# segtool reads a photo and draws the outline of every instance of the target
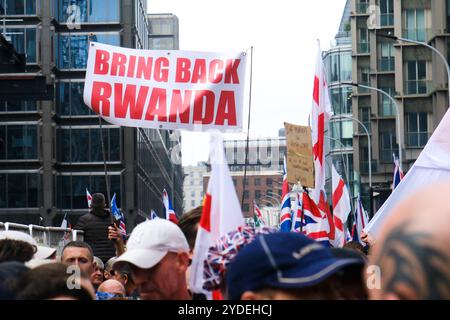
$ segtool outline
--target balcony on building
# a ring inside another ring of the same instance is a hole
[[[390,27],[394,26],[394,14],[392,13],[381,13],[380,16],[380,26],[383,27]]]
[[[380,59],[378,59],[378,71],[381,72],[394,72],[395,70],[395,58],[393,57],[383,57]]]
[[[404,38],[417,41],[426,42],[430,39],[432,38],[432,30],[428,28],[413,28],[411,29],[403,29],[402,33],[403,37]]]
[[[406,96],[423,95],[428,95],[434,91],[435,87],[432,80],[407,80],[405,81],[404,82],[404,95]]]

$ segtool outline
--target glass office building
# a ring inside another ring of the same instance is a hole
[[[45,225],[59,225],[65,212],[69,212],[69,220],[74,225],[78,216],[87,212],[86,188],[92,193],[101,192],[107,196],[102,141],[105,151],[111,197],[116,193],[118,206],[124,211],[129,225],[133,225],[149,215],[151,209],[163,215],[162,191],[165,187],[170,194],[177,184],[182,191],[182,183],[175,182],[182,177],[182,171],[170,162],[170,153],[177,142],[170,138],[169,132],[118,127],[103,121],[101,131],[98,117],[83,103],[83,92],[89,40],[128,48],[150,49],[149,32],[147,17],[147,4],[145,0],[55,0],[51,1],[33,0],[0,0],[0,21],[6,26],[0,31],[5,39],[11,43],[16,51],[26,55],[26,74],[45,74],[47,85],[54,86],[53,100],[15,99],[0,96],[0,221],[40,224],[43,217]],[[182,213],[182,195],[179,201],[173,201],[177,212]]]

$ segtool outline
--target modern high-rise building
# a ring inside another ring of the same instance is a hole
[[[338,32],[335,38],[335,42],[332,48],[324,54],[324,62],[326,70],[330,99],[332,106],[333,115],[330,120],[328,130],[325,136],[326,166],[326,184],[327,198],[331,199],[332,182],[331,179],[331,165],[333,164],[338,172],[348,184],[352,196],[356,195],[359,189],[358,176],[354,169],[353,158],[354,151],[353,146],[354,122],[351,118],[353,117],[352,92],[352,87],[343,83],[352,81],[352,53],[350,23],[350,17],[351,1],[349,0],[346,3]]]
[[[428,43],[448,57],[449,51],[450,15],[450,2],[442,0],[352,0],[350,25],[352,41],[352,79],[357,83],[382,89],[394,98],[398,107],[398,115],[395,105],[389,98],[374,91],[361,88],[354,88],[352,101],[354,117],[369,125],[371,133],[372,167],[372,178],[374,189],[374,211],[380,207],[391,193],[393,169],[393,154],[399,157],[399,141],[401,142],[403,171],[407,172],[415,161],[448,108],[448,84],[445,66],[436,54],[424,46],[388,39],[384,35],[392,35]],[[361,174],[361,188],[364,195],[367,209],[369,196],[369,175],[368,140],[362,129],[355,124],[353,141],[354,155],[354,170]],[[400,128],[396,122],[399,115]]]
[[[173,133],[166,131],[118,127],[102,121],[102,130],[97,116],[83,103],[83,88],[89,40],[130,48],[149,49],[150,45],[147,18],[147,2],[143,0],[57,0],[49,1],[27,0],[0,0],[1,34],[18,52],[26,55],[26,64],[21,72],[13,74],[0,71],[0,81],[10,84],[12,89],[21,91],[22,97],[1,90],[0,101],[0,220],[22,223],[39,223],[41,216],[46,225],[59,225],[64,213],[69,212],[68,218],[73,225],[79,215],[87,212],[86,191],[107,193],[106,189],[103,150],[104,146],[111,197],[116,193],[118,202],[131,226],[150,214],[151,208],[163,215],[162,191],[164,187],[173,197],[176,184],[182,186],[182,182],[176,181],[182,176],[181,165],[175,166],[171,160],[171,155],[176,151],[179,140]],[[20,86],[19,81],[44,76],[45,85],[53,89],[55,95],[34,95],[30,93],[31,87]],[[182,196],[178,195],[173,201],[176,212],[182,212]]]

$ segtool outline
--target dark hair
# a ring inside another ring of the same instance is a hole
[[[365,254],[364,246],[360,243],[357,241],[350,241],[344,245],[344,248],[355,250]]]
[[[81,286],[79,289],[75,288],[72,289],[68,287],[68,278],[72,276],[67,271],[67,266],[61,263],[51,263],[36,268],[25,273],[18,285],[18,291],[17,300],[43,300],[50,299],[62,296],[71,297],[80,300],[92,300],[93,298],[86,289]],[[90,281],[87,277],[81,273],[82,280]]]
[[[94,258],[93,250],[92,249],[90,245],[85,242],[81,241],[73,241],[71,242],[70,242],[66,245],[64,247],[61,253],[61,258],[63,255],[65,250],[70,247],[81,248],[85,248],[89,250],[91,256],[91,260],[95,259]]]
[[[190,249],[193,250],[195,246],[195,242],[197,234],[198,229],[198,225],[200,221],[203,209],[203,206],[200,206],[182,215],[179,221],[178,225],[187,239]]]
[[[97,193],[92,196],[92,200],[91,204],[92,208],[103,208],[106,204],[105,196],[101,193]]]
[[[11,239],[2,239],[0,242],[0,262],[15,261],[19,262],[24,263],[31,260],[36,252],[37,248],[28,243],[24,241],[15,240]]]

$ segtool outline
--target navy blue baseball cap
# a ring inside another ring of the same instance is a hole
[[[228,295],[229,300],[239,300],[245,291],[256,291],[268,288],[303,288],[313,286],[322,282],[345,267],[351,265],[357,265],[363,263],[358,259],[337,259],[332,255],[331,250],[320,243],[298,233],[274,233],[276,234],[261,235],[241,250],[230,265],[226,276]]]

